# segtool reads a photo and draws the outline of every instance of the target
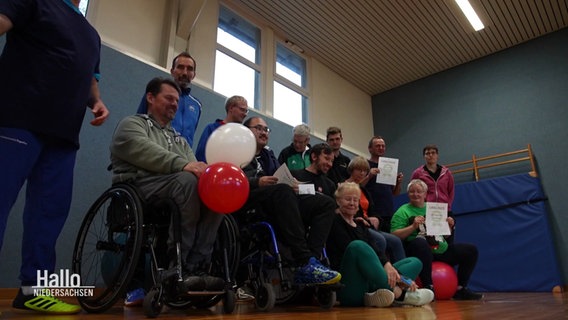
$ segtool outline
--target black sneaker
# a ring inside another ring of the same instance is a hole
[[[224,290],[225,286],[225,281],[220,278],[211,276],[205,273],[201,272],[201,273],[189,275],[184,277],[184,287],[186,291],[220,291]]]
[[[225,286],[225,281],[221,278],[208,275],[203,275],[202,277],[205,283],[205,290],[210,291],[220,291],[224,290]]]
[[[453,300],[480,300],[483,298],[483,294],[477,293],[472,291],[465,287],[463,287],[456,292],[453,297]]]
[[[206,289],[206,281],[200,276],[190,275],[188,275],[183,277],[183,286],[185,291],[202,291]]]

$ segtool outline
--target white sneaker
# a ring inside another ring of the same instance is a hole
[[[406,292],[404,300],[399,303],[406,305],[421,306],[429,303],[433,301],[434,297],[434,292],[431,290],[422,288],[415,291],[408,291]]]
[[[236,292],[236,297],[237,301],[241,302],[254,300],[255,298],[254,296],[246,292],[246,290],[241,287],[242,288],[238,288]]]
[[[394,299],[394,294],[392,291],[385,289],[379,289],[374,292],[369,293],[365,293],[364,298],[364,305],[374,307],[388,307],[393,303]]]

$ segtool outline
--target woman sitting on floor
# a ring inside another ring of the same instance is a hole
[[[407,190],[410,202],[401,206],[394,214],[391,221],[391,232],[404,241],[407,257],[417,257],[422,262],[423,266],[420,276],[423,286],[434,290],[432,278],[432,261],[440,261],[453,266],[458,265],[457,275],[458,279],[458,289],[452,299],[457,300],[481,300],[484,295],[472,291],[467,288],[467,284],[477,262],[478,252],[476,245],[463,243],[449,244],[444,236],[428,236],[425,223],[426,209],[425,201],[428,188],[425,182],[419,179],[412,179],[409,184]],[[446,217],[450,230],[454,229],[455,221],[452,217]]]
[[[327,251],[332,268],[341,271],[343,288],[338,292],[338,299],[343,306],[361,306],[388,307],[395,301],[400,304],[420,306],[432,302],[435,293],[428,289],[418,289],[415,283],[411,279],[416,278],[423,266],[417,258],[405,258],[391,265],[384,253],[378,249],[374,241],[370,240],[368,229],[353,219],[358,211],[361,191],[358,184],[350,182],[340,184],[335,194],[338,210],[327,243]]]

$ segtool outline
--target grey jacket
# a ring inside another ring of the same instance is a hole
[[[156,174],[168,174],[181,171],[187,163],[197,161],[187,141],[169,125],[163,127],[150,116],[143,113],[127,117],[120,121],[113,135],[112,142],[110,148],[113,175],[112,179],[113,183],[129,181]]]

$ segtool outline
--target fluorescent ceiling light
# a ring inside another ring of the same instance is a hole
[[[469,21],[472,26],[475,30],[476,31],[478,31],[484,28],[483,24],[471,5],[468,0],[455,0],[458,5]]]

